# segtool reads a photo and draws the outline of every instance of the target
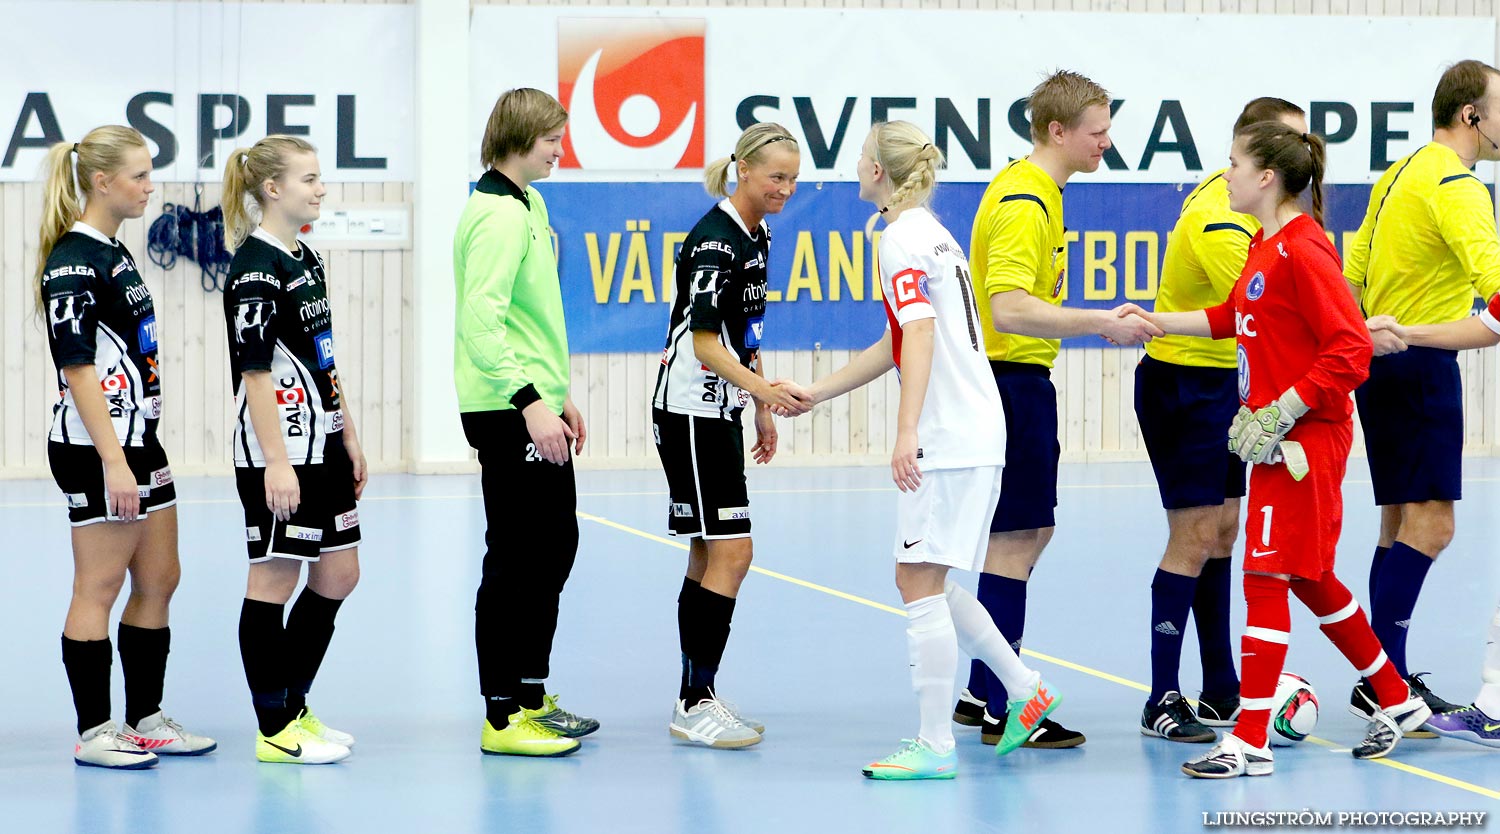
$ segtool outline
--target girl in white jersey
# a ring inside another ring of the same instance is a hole
[[[920,129],[908,122],[876,123],[865,141],[858,165],[860,197],[876,205],[888,225],[880,242],[879,261],[889,327],[881,339],[840,370],[797,394],[806,401],[821,402],[867,384],[896,367],[902,383],[891,475],[899,489],[895,542],[896,581],[909,616],[907,635],[913,684],[919,701],[920,732],[891,755],[863,767],[864,776],[881,780],[950,779],[956,775],[957,759],[949,717],[960,648],[994,668],[1009,691],[1027,694],[1011,704],[999,756],[1017,748],[1061,700],[1038,673],[1025,667],[978,600],[947,578],[950,567],[978,571],[984,564],[990,519],[998,501],[1005,450],[1003,409],[986,361],[981,317],[974,301],[965,254],[928,208],[943,155]]]

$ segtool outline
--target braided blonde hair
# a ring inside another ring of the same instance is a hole
[[[893,207],[907,205],[927,205],[931,200],[936,184],[937,171],[946,164],[943,152],[933,145],[925,133],[913,123],[905,121],[878,122],[872,127],[875,149],[875,159],[887,172],[896,187],[887,204],[880,209],[884,212]]]

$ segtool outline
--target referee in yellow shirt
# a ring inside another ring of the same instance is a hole
[[[980,578],[978,597],[1005,636],[1019,651],[1024,627],[1027,579],[1053,532],[1059,455],[1056,391],[1049,377],[1062,338],[1097,334],[1119,344],[1137,344],[1161,333],[1139,316],[1118,317],[1112,311],[1061,308],[1066,271],[1062,189],[1072,174],[1096,171],[1110,145],[1110,94],[1098,84],[1075,72],[1058,71],[1036,86],[1029,99],[1033,153],[1006,166],[986,189],[975,219],[970,252],[972,279],[980,298],[988,298],[995,329],[986,329],[986,350],[1006,414],[1006,457],[999,503],[992,522],[985,569]],[[956,722],[983,726],[982,741],[997,744],[1006,721],[1006,691],[992,672],[977,661],[955,711]],[[1075,747],[1086,739],[1049,719],[1038,726],[1024,746],[1048,748]]]
[[[1500,253],[1493,202],[1487,188],[1469,170],[1479,160],[1500,159],[1491,103],[1500,106],[1500,71],[1477,60],[1463,60],[1443,72],[1432,100],[1433,141],[1390,167],[1375,185],[1363,223],[1346,254],[1345,275],[1366,316],[1390,315],[1406,326],[1458,321],[1470,314],[1476,291],[1485,299],[1500,291]],[[1431,563],[1450,542],[1454,532],[1454,502],[1460,498],[1463,433],[1462,391],[1455,351],[1425,347],[1375,357],[1368,381],[1356,392],[1376,501],[1381,508],[1381,527],[1370,575],[1371,622],[1389,657],[1436,714],[1458,708],[1433,694],[1407,666],[1406,637],[1421,587]],[[1372,711],[1373,693],[1363,680],[1351,695],[1351,706],[1363,715]]]
[[[1239,711],[1239,685],[1229,624],[1232,555],[1245,488],[1245,464],[1225,447],[1225,437],[1239,405],[1236,345],[1233,341],[1169,335],[1150,342],[1135,377],[1135,409],[1168,519],[1169,540],[1151,586],[1151,687],[1141,719],[1141,733],[1174,741],[1207,743],[1215,740],[1214,726],[1232,726]],[[1167,245],[1155,310],[1159,312],[1201,310],[1223,302],[1242,273],[1251,239],[1261,224],[1252,216],[1231,211],[1223,169],[1206,178],[1187,196]],[[1178,673],[1189,611],[1197,629],[1204,682],[1196,716],[1182,696]],[[1298,106],[1281,98],[1265,97],[1248,102],[1234,125],[1235,133],[1256,122],[1280,120],[1301,133],[1307,132],[1305,112]]]

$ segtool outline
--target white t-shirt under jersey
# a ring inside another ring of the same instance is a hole
[[[919,465],[924,470],[1004,465],[1006,436],[1003,407],[986,357],[983,330],[986,324],[975,301],[966,255],[951,235],[925,207],[906,210],[882,232],[879,250],[880,273],[895,362],[899,370],[902,363],[902,328],[914,321],[935,317],[933,357],[929,385],[918,423]]]

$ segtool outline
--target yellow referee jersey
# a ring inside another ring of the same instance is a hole
[[[1391,315],[1404,324],[1430,324],[1460,320],[1469,314],[1476,291],[1485,299],[1500,291],[1500,250],[1492,200],[1487,187],[1467,169],[1453,150],[1434,141],[1396,163],[1376,182],[1364,220],[1345,256],[1345,278],[1362,292],[1361,305],[1366,316]]]
[[[1221,170],[1201,182],[1185,199],[1177,222],[1167,244],[1155,307],[1156,312],[1192,311],[1208,308],[1224,302],[1240,275],[1245,263],[1251,238],[1261,226],[1254,216],[1231,211],[1226,181]],[[1215,340],[1197,337],[1171,335],[1153,339],[1146,347],[1147,354],[1160,361],[1199,367],[1235,368],[1237,364],[1235,340]]]
[[[972,278],[978,297],[985,300],[981,307],[987,314],[991,295],[1020,288],[1048,303],[1060,306],[1066,265],[1064,256],[1065,232],[1062,213],[1062,191],[1050,175],[1024,157],[1008,164],[994,179],[985,191],[975,218],[969,254]],[[1060,340],[1000,333],[992,326],[985,328],[986,352],[990,359],[1052,366],[1060,348]]]

